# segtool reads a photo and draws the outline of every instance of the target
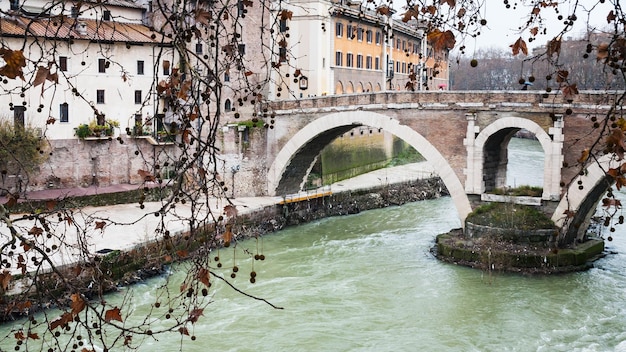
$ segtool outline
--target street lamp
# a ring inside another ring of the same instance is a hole
[[[307,77],[302,75],[299,79],[299,86],[300,90],[307,90],[308,88],[308,79]]]

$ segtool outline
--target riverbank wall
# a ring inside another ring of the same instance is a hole
[[[96,253],[89,261],[57,267],[58,271],[39,275],[39,292],[24,293],[17,290],[20,280],[29,280],[28,275],[19,275],[14,277],[14,292],[3,292],[5,299],[0,302],[0,322],[8,322],[27,314],[10,297],[24,300],[24,294],[37,296],[30,301],[28,313],[47,308],[71,303],[70,295],[77,292],[60,292],[59,287],[82,288],[81,294],[88,298],[95,297],[102,292],[113,292],[121,286],[127,286],[161,274],[173,263],[207,255],[211,251],[224,245],[222,237],[226,226],[230,226],[233,236],[232,241],[242,241],[249,238],[257,238],[280,230],[290,226],[295,226],[327,217],[354,214],[367,210],[401,205],[406,203],[446,196],[448,192],[443,183],[438,177],[382,185],[364,189],[313,193],[306,197],[287,199],[275,204],[247,210],[224,222],[208,224],[192,232],[188,230],[141,243],[128,250],[113,250]],[[90,202],[84,197],[80,197],[79,202]],[[69,280],[68,285],[60,283],[65,280]]]
[[[241,241],[252,238],[257,238],[289,227],[303,224],[327,217],[356,214],[362,211],[402,205],[407,203],[436,198],[449,195],[448,191],[440,177],[428,178],[356,190],[348,190],[336,193],[326,192],[313,193],[306,197],[284,200],[278,204],[255,209],[239,215],[225,223],[208,225],[194,234],[183,232],[164,240],[159,240],[142,244],[129,251],[106,254],[101,260],[112,275],[109,281],[118,285],[129,285],[159,273],[165,266],[176,260],[186,260],[198,255],[204,255],[208,252],[224,245],[217,234],[223,233],[226,226],[230,226],[233,236],[233,241]],[[176,256],[182,250],[186,251],[184,257]],[[164,256],[164,250],[170,254]]]

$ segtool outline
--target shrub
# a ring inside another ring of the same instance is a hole
[[[0,170],[3,175],[8,174],[20,174],[23,172],[29,172],[34,170],[42,163],[45,158],[42,149],[42,140],[39,133],[36,129],[31,127],[17,126],[5,119],[0,119]]]

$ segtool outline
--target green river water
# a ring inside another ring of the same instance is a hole
[[[252,262],[238,259],[241,274],[234,282],[249,293],[265,298],[284,310],[276,310],[265,304],[245,297],[222,285],[218,285],[213,300],[191,332],[197,337],[196,342],[185,337],[184,350],[189,351],[626,351],[626,229],[619,226],[612,242],[607,242],[608,248],[617,252],[600,260],[588,271],[563,275],[534,277],[496,273],[491,276],[484,272],[440,262],[429,253],[436,235],[461,225],[452,202],[448,197],[341,217],[325,219],[266,236],[262,242],[266,261],[254,263],[258,281],[252,285],[247,280]],[[157,278],[127,289],[134,291],[135,309],[139,312],[145,311],[154,301],[154,288],[164,280]],[[146,340],[139,351],[175,351],[181,348],[180,334],[173,334],[172,339]],[[231,250],[223,250],[220,254],[226,266]],[[247,242],[238,245],[254,247],[254,243]]]

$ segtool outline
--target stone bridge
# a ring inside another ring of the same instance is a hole
[[[275,114],[274,128],[267,131],[267,153],[269,162],[267,176],[268,194],[281,195],[298,192],[321,150],[334,139],[360,125],[387,131],[406,141],[432,163],[447,187],[463,222],[472,209],[486,199],[494,188],[506,186],[507,148],[510,138],[521,129],[528,130],[536,136],[544,151],[543,192],[541,198],[526,200],[542,206],[561,229],[563,241],[570,243],[582,236],[597,205],[609,185],[602,170],[610,160],[591,164],[583,171],[578,161],[582,150],[590,144],[598,130],[592,128],[591,117],[603,119],[615,101],[616,92],[582,92],[571,100],[565,100],[561,94],[526,91],[438,91],[434,92],[391,92],[322,97],[271,103]],[[563,214],[571,210],[577,215],[569,219]]]

